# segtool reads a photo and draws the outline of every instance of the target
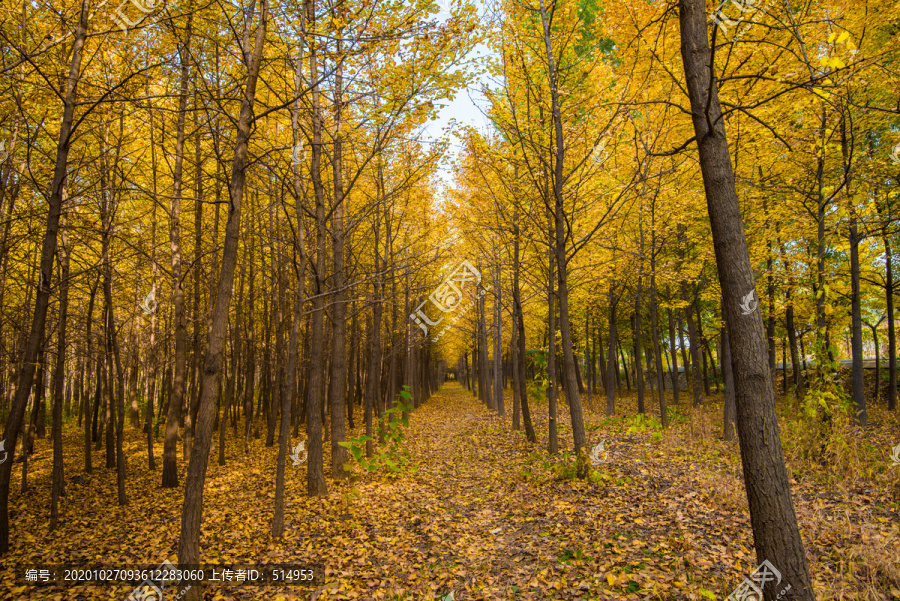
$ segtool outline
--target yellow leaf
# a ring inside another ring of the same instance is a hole
[[[616,582],[616,578],[613,574],[609,573],[606,576],[607,581],[610,587],[614,586]]]
[[[847,31],[843,31],[837,39],[837,43],[842,43],[849,38],[849,34]]]
[[[835,40],[836,34],[837,33],[833,32],[829,35],[828,39],[828,43],[832,43]]]

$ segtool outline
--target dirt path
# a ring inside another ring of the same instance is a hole
[[[596,468],[590,481],[577,480],[566,451],[573,448],[564,405],[560,410],[560,455],[546,455],[546,405],[533,403],[538,444],[528,445],[522,432],[511,429],[511,417],[499,418],[457,384],[449,383],[411,415],[406,444],[417,463],[416,473],[364,475],[357,465],[352,479],[339,483],[328,480],[329,494],[323,498],[306,497],[306,465],[287,466],[284,538],[271,537],[276,447],[264,447],[264,439],[253,440],[247,454],[229,428],[226,466],[211,462],[204,497],[204,519],[201,542],[204,564],[321,564],[325,581],[318,587],[261,588],[245,585],[206,589],[205,600],[323,601],[344,599],[425,600],[514,600],[682,601],[723,598],[756,567],[736,445],[717,440],[720,408],[712,404],[693,411],[687,420],[677,411],[667,433],[637,426],[631,399],[619,399],[619,416],[609,419],[585,409],[589,445],[606,439],[609,460]],[[160,472],[146,470],[145,436],[137,430],[126,430],[129,505],[117,506],[115,471],[103,468],[101,451],[94,454],[94,472],[83,474],[79,430],[65,430],[67,482],[76,474],[83,481],[67,484],[59,531],[47,531],[52,455],[48,439],[38,441],[30,465],[30,490],[24,497],[16,486],[11,497],[11,553],[0,560],[0,600],[125,600],[135,585],[5,587],[16,568],[40,563],[115,566],[156,565],[176,558],[183,490],[159,488]],[[887,501],[867,490],[829,490],[816,484],[814,475],[803,474],[793,493],[819,599],[889,600],[891,563],[900,535]]]
[[[667,511],[668,502],[654,500],[658,489],[672,484],[654,474],[654,467],[639,460],[631,471],[614,468],[615,450],[599,483],[553,478],[543,463],[549,460],[538,446],[526,444],[523,433],[511,431],[508,421],[494,416],[460,386],[451,383],[412,414],[408,444],[420,462],[419,472],[386,484],[383,480],[356,483],[361,498],[348,506],[349,517],[337,528],[321,535],[341,544],[342,537],[355,542],[344,548],[344,557],[333,557],[327,598],[432,599],[453,592],[455,599],[587,599],[657,598],[676,599],[693,597],[676,591],[680,587],[688,588],[693,568],[709,571],[717,566],[686,564],[705,533],[678,523],[700,521],[713,509],[704,494],[687,490],[677,512]],[[725,545],[731,537],[717,527],[705,544]],[[628,454],[641,454],[649,444],[635,441]],[[563,449],[572,447],[564,429],[560,442]]]

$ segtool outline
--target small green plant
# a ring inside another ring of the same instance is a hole
[[[661,423],[657,417],[653,415],[649,416],[645,414],[637,414],[626,421],[628,426],[627,433],[642,433],[651,430],[659,432],[662,428]]]
[[[564,564],[569,564],[575,562],[581,562],[590,561],[592,557],[585,555],[581,549],[570,550],[572,549],[567,549],[557,555],[558,562]]]
[[[365,456],[366,443],[370,441],[375,442],[372,437],[364,435],[359,437],[351,438],[347,441],[337,443],[349,450],[354,461],[369,473],[386,470],[389,475],[395,476],[404,471],[416,472],[416,468],[411,464],[408,450],[403,445],[405,434],[403,428],[408,427],[408,414],[413,410],[412,397],[408,386],[404,385],[394,406],[384,411],[379,420],[378,434],[384,438],[385,443],[375,449],[371,458]],[[349,462],[344,465],[345,469],[350,469],[353,465]]]
[[[532,380],[527,383],[527,390],[530,397],[534,399],[540,399],[545,396],[545,392],[549,387],[549,381],[546,376],[546,370],[548,359],[546,351],[540,350],[527,351],[527,354],[531,355],[532,365],[534,369],[534,376]]]

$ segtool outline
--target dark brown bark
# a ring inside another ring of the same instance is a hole
[[[309,496],[324,496],[327,492],[324,474],[322,429],[322,412],[324,408],[324,386],[323,382],[324,364],[324,335],[326,234],[324,190],[321,174],[321,159],[323,140],[323,121],[319,88],[318,49],[316,43],[311,43],[309,50],[312,112],[311,177],[315,199],[316,239],[316,258],[312,294],[313,302],[310,332],[308,398],[306,415],[307,419],[306,427],[309,441],[307,467],[307,491]],[[307,25],[312,28],[316,27],[315,0],[305,0]]]
[[[486,324],[485,311],[485,289],[482,283],[479,288],[478,304],[479,316],[479,380],[480,384],[479,389],[481,399],[489,409],[494,409],[491,391],[489,368]]]
[[[728,335],[727,327],[723,324],[721,336],[722,360],[725,387],[724,400],[723,431],[723,438],[727,441],[733,441],[736,436],[736,416],[735,395],[730,343]]]
[[[526,382],[526,342],[523,312],[521,302],[521,294],[519,281],[521,268],[520,259],[520,230],[516,219],[513,232],[514,247],[513,264],[513,284],[514,326],[517,330],[516,341],[515,359],[518,363],[518,372],[520,381],[519,392],[519,402],[527,440],[532,443],[536,443],[536,437],[531,419]]]
[[[561,339],[563,362],[563,382],[566,402],[569,407],[573,436],[574,448],[577,454],[585,446],[586,441],[581,402],[576,380],[575,360],[572,342],[568,295],[568,259],[566,241],[570,235],[569,228],[570,221],[566,215],[563,200],[563,171],[565,160],[565,144],[559,95],[558,74],[552,47],[552,32],[544,0],[540,0],[540,12],[542,27],[542,34],[547,61],[554,131],[555,148],[551,163],[553,167],[554,230],[555,238],[553,246],[556,258],[557,280],[557,299],[559,311],[559,326]],[[579,469],[579,477],[586,477],[588,472]]]
[[[80,16],[74,32],[69,70],[67,77],[53,179],[47,197],[47,218],[41,250],[39,277],[31,327],[20,365],[16,394],[4,428],[3,439],[7,442],[9,459],[0,465],[0,556],[9,553],[9,522],[8,503],[11,474],[16,444],[24,415],[29,393],[33,383],[37,356],[44,333],[51,292],[52,272],[56,254],[57,238],[61,213],[63,189],[67,173],[67,162],[73,127],[77,95],[76,88],[81,76],[80,71],[84,43],[87,35],[88,3],[83,0],[80,9]]]
[[[187,335],[181,241],[181,209],[183,178],[185,123],[190,75],[190,53],[192,16],[189,15],[184,39],[180,41],[179,50],[181,73],[178,115],[177,119],[173,190],[169,212],[171,258],[172,264],[172,294],[174,341],[173,380],[166,421],[163,457],[162,488],[178,488],[177,453],[178,432],[185,392],[185,376],[187,365]]]
[[[606,408],[606,416],[614,416],[615,410],[616,387],[618,368],[616,361],[617,334],[616,313],[618,300],[612,284],[610,284],[608,293],[609,303],[609,331],[607,363],[606,388],[606,395],[607,399]]]
[[[882,219],[881,238],[885,253],[885,262],[886,266],[885,283],[886,314],[888,329],[888,362],[889,376],[888,399],[888,408],[891,412],[896,410],[898,397],[897,388],[897,355],[894,310],[894,285],[892,271],[892,247],[890,243],[888,225],[891,221],[883,219],[881,203],[876,200],[875,206],[880,218]]]
[[[333,98],[334,102],[333,113],[334,124],[332,162],[334,201],[332,220],[332,278],[334,285],[332,309],[332,343],[330,389],[332,477],[337,480],[345,479],[350,473],[343,466],[348,460],[348,450],[339,444],[346,439],[346,396],[347,374],[346,333],[346,307],[347,303],[345,263],[345,232],[344,215],[345,211],[344,190],[342,115],[343,111],[343,83],[342,28],[337,29]],[[341,16],[332,9],[332,18],[336,23]]]
[[[779,242],[779,248],[783,264],[785,271],[788,275],[788,282],[785,292],[785,325],[787,332],[790,351],[794,388],[794,394],[796,398],[801,398],[805,395],[804,382],[801,373],[801,368],[798,351],[796,327],[794,320],[793,292],[794,288],[794,278],[785,255],[784,245]]]
[[[179,565],[196,565],[200,563],[200,535],[202,520],[203,494],[222,366],[229,305],[231,300],[238,249],[241,209],[248,159],[248,149],[256,90],[268,18],[268,0],[261,0],[259,19],[254,46],[250,47],[250,29],[255,10],[248,11],[242,41],[242,46],[247,72],[246,85],[237,122],[234,157],[229,188],[229,208],[218,288],[208,340],[204,371],[203,396],[200,401],[195,438],[185,480],[185,491],[178,553]],[[184,601],[200,601],[202,597],[202,586],[194,586],[186,591]]]
[[[503,386],[504,380],[502,366],[502,350],[501,337],[502,333],[501,314],[501,303],[502,299],[501,294],[502,287],[501,282],[499,257],[494,271],[495,275],[493,288],[494,302],[494,324],[493,328],[494,352],[493,362],[494,376],[494,406],[500,416],[505,418],[505,409],[503,395]]]
[[[766,339],[759,310],[744,316],[740,308],[742,298],[755,287],[718,96],[711,72],[712,56],[708,46],[706,4],[700,0],[680,0],[681,49],[714,245],[719,279],[722,285],[725,319],[729,334],[735,383],[737,423],[745,482],[758,561],[768,560],[775,565],[791,588],[783,598],[790,601],[814,599],[804,547],[798,528],[782,451],[770,375],[766,358]],[[764,591],[766,601],[773,601],[779,592],[775,587],[766,587]]]
[[[70,251],[65,230],[60,233],[61,241],[59,256],[60,275],[59,294],[59,322],[57,336],[56,361],[53,379],[53,398],[51,434],[53,450],[51,505],[50,522],[49,527],[51,531],[57,529],[59,517],[59,497],[64,494],[64,469],[62,439],[62,420],[63,388],[66,358],[68,301],[70,263],[69,262]]]
[[[673,311],[670,307],[667,311],[667,319],[668,323],[671,361],[672,361],[671,372],[671,376],[673,396],[673,405],[679,405],[680,383],[680,375],[678,369],[678,362],[677,341],[675,334],[675,325]],[[672,296],[668,285],[666,287],[666,297],[671,300]]]
[[[651,260],[650,299],[651,336],[654,352],[656,377],[657,385],[658,403],[660,411],[661,423],[664,429],[668,427],[668,419],[664,388],[665,389],[662,360],[662,354],[658,331],[659,331],[657,299],[656,280],[655,243],[655,239],[651,244]],[[655,231],[652,235],[655,237]]]
[[[548,263],[548,344],[547,377],[549,386],[547,390],[548,406],[548,450],[550,454],[557,454],[558,448],[557,403],[558,373],[556,360],[557,356],[556,343],[556,331],[557,327],[556,318],[555,287],[555,254],[553,250],[553,237],[549,243],[550,252]],[[551,237],[552,233],[553,222],[551,222]]]

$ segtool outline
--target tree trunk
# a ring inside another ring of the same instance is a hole
[[[766,343],[761,316],[757,310],[748,316],[740,312],[741,299],[755,288],[751,266],[717,91],[710,77],[712,59],[707,40],[706,4],[700,0],[680,0],[681,48],[715,251],[719,280],[722,284],[724,308],[734,371],[737,419],[743,468],[758,561],[769,560],[792,586],[784,600],[810,600],[814,598],[805,552],[798,528],[782,452],[770,375],[766,358]],[[778,590],[770,586],[764,590],[766,601],[774,601]]]
[[[231,300],[235,268],[237,262],[240,225],[240,212],[248,160],[248,148],[256,89],[266,31],[268,12],[268,0],[262,0],[254,47],[251,54],[249,44],[250,27],[253,16],[252,11],[248,14],[243,34],[242,44],[247,63],[247,80],[237,124],[234,157],[229,189],[229,209],[217,296],[213,311],[212,326],[208,334],[207,351],[203,373],[203,396],[200,401],[195,438],[185,481],[185,493],[178,553],[179,564],[183,566],[200,564],[200,539],[203,493],[223,359],[229,305]],[[184,601],[200,601],[202,597],[202,586],[194,586],[187,590]]]
[[[563,380],[566,402],[569,407],[575,452],[579,453],[586,444],[586,440],[581,403],[576,381],[574,352],[572,342],[568,297],[568,260],[565,242],[569,235],[568,222],[563,205],[563,171],[565,159],[565,149],[556,66],[551,44],[552,33],[544,1],[540,0],[540,10],[544,43],[547,60],[554,128],[555,153],[552,159],[555,227],[554,227],[557,276],[557,298],[559,310],[559,324],[563,356]],[[587,470],[581,469],[578,476],[582,478],[587,477]]]
[[[680,383],[680,375],[678,365],[677,341],[675,335],[675,325],[674,320],[673,311],[670,307],[667,311],[670,345],[672,364],[671,376],[673,395],[673,405],[679,405]],[[671,300],[672,296],[668,285],[666,286],[666,296]]]
[[[479,314],[479,362],[481,387],[480,387],[481,399],[489,409],[494,409],[491,391],[491,383],[489,371],[488,351],[485,312],[485,302],[484,288],[482,287],[478,298]]]
[[[342,77],[342,27],[336,31],[336,64],[334,74],[334,125],[332,163],[332,173],[334,188],[334,202],[332,222],[333,274],[334,291],[332,309],[332,351],[330,387],[332,477],[336,480],[345,479],[349,474],[343,466],[348,460],[347,449],[338,444],[345,441],[347,364],[346,345],[346,281],[344,253],[345,240],[344,221],[344,176],[342,162],[342,106],[343,102]],[[332,10],[332,20],[338,22],[338,14]]]
[[[885,283],[886,314],[888,329],[889,378],[888,401],[888,408],[891,412],[897,409],[897,356],[894,311],[894,291],[892,271],[892,247],[889,240],[887,221],[882,220],[881,237],[885,252],[885,262],[886,268]],[[875,205],[880,217],[882,212],[880,203],[876,201]]]
[[[69,262],[70,251],[65,231],[61,231],[60,235],[62,239],[59,255],[60,275],[59,304],[59,323],[57,337],[56,365],[54,371],[52,392],[53,391],[52,421],[51,434],[53,450],[52,485],[50,522],[49,527],[51,531],[57,529],[59,516],[59,497],[64,495],[64,471],[62,437],[62,413],[66,347],[70,263]]]
[[[526,382],[526,344],[524,319],[521,302],[521,294],[519,282],[521,265],[520,260],[520,232],[517,220],[515,221],[513,235],[513,243],[514,247],[513,264],[514,271],[513,278],[514,326],[517,329],[515,359],[518,363],[518,372],[520,381],[519,392],[519,401],[527,440],[532,443],[536,443],[536,437],[531,419]]]
[[[177,448],[179,424],[184,399],[187,343],[184,284],[182,275],[181,234],[181,209],[183,174],[185,128],[190,72],[191,34],[192,16],[189,15],[184,39],[179,46],[181,73],[178,116],[177,120],[173,190],[169,212],[173,291],[172,295],[175,351],[173,361],[173,380],[166,421],[162,477],[162,488],[174,488],[179,486],[177,466]]]
[[[667,409],[665,400],[664,385],[664,379],[662,363],[662,354],[658,331],[658,315],[656,281],[655,244],[655,232],[654,230],[651,246],[651,264],[650,299],[651,334],[654,351],[654,357],[656,365],[656,370],[657,391],[662,427],[667,429],[668,425]]]
[[[501,337],[502,333],[501,314],[501,281],[499,256],[495,268],[494,301],[494,355],[493,359],[494,373],[494,406],[500,416],[505,418],[505,409],[503,395],[503,388],[504,380],[502,366],[502,348]]]
[[[311,178],[314,190],[316,223],[316,263],[313,281],[313,309],[311,324],[309,357],[310,361],[307,412],[308,455],[307,466],[307,489],[309,496],[324,496],[327,490],[324,475],[323,448],[322,434],[323,422],[321,415],[323,409],[324,337],[326,232],[324,190],[321,174],[321,159],[323,140],[323,121],[319,88],[318,55],[316,43],[311,43],[309,53],[312,111]],[[314,28],[316,24],[315,0],[305,0],[307,26]]]
[[[867,428],[867,414],[864,385],[861,310],[860,282],[859,245],[861,237],[858,232],[858,227],[855,212],[851,206],[851,212],[849,230],[850,256],[851,294],[852,369],[852,398],[855,409],[854,416],[856,423],[863,428]]]
[[[610,284],[608,295],[609,295],[609,344],[606,381],[606,395],[607,399],[606,410],[606,416],[613,416],[615,412],[615,401],[617,374],[618,371],[616,362],[617,332],[616,316],[617,300],[612,284]]]
[[[550,454],[556,454],[558,449],[557,401],[558,379],[556,340],[556,327],[555,284],[554,280],[555,270],[555,258],[553,248],[553,238],[549,244],[550,252],[548,263],[548,272],[549,276],[548,285],[548,345],[547,378],[549,386],[547,390],[548,404],[548,450]],[[551,223],[551,228],[555,225]]]
[[[47,218],[41,250],[40,273],[30,333],[22,357],[15,397],[4,428],[3,440],[7,441],[9,458],[0,465],[0,556],[9,553],[9,521],[8,504],[11,472],[15,454],[15,448],[35,374],[35,364],[44,333],[50,299],[53,265],[56,254],[57,238],[62,206],[62,194],[67,172],[67,162],[71,137],[73,133],[74,113],[77,97],[76,88],[81,76],[80,71],[84,43],[87,33],[88,7],[86,0],[82,0],[79,19],[74,32],[69,71],[68,75],[53,178],[47,198]]]

